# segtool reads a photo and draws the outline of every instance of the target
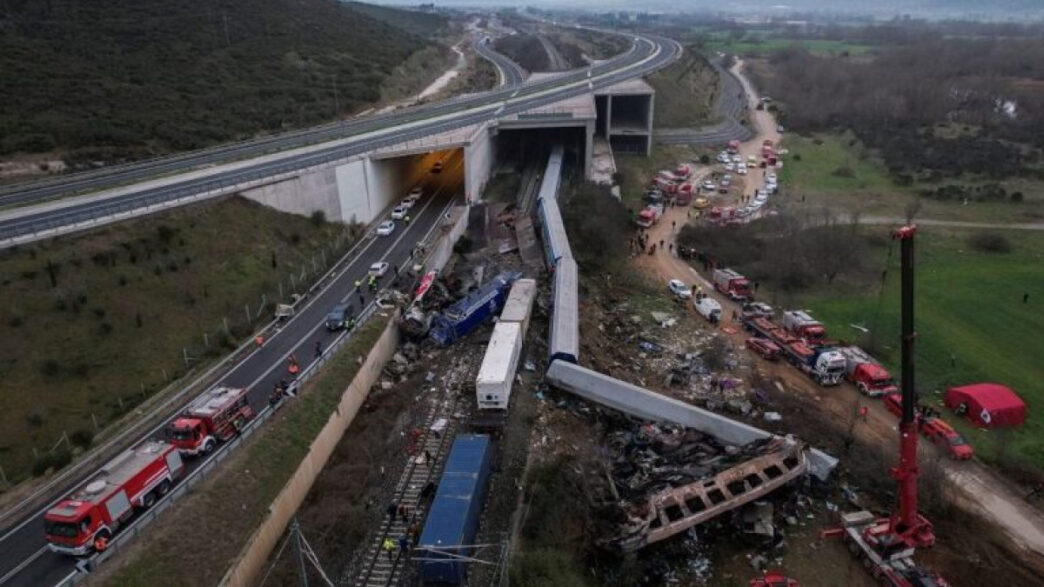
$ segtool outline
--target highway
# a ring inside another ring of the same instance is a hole
[[[477,54],[494,64],[498,71],[500,78],[502,87],[513,87],[522,84],[526,76],[524,70],[510,58],[494,50],[492,46],[492,39],[488,35],[484,35],[475,41],[474,46]]]
[[[221,379],[220,384],[236,387],[248,387],[251,406],[258,411],[266,406],[269,393],[280,380],[287,378],[287,359],[292,354],[305,366],[315,358],[315,345],[317,341],[326,349],[339,333],[328,332],[323,324],[325,316],[334,305],[342,301],[353,305],[353,315],[359,314],[363,307],[358,295],[353,292],[353,281],[363,279],[372,263],[382,260],[404,268],[412,249],[443,216],[452,202],[462,203],[463,173],[463,157],[461,151],[456,151],[445,160],[445,170],[439,175],[430,174],[424,179],[425,195],[415,206],[408,227],[400,221],[395,232],[387,237],[370,236],[360,247],[353,261],[327,288],[318,294],[275,336],[233,368]],[[38,510],[0,538],[0,584],[16,586],[53,585],[73,571],[75,559],[45,550],[43,538],[42,510]],[[201,465],[204,459],[188,458],[186,463],[190,470]],[[13,576],[5,576],[25,560],[33,561]],[[381,280],[382,287],[388,285],[392,278],[390,273]],[[373,295],[364,291],[365,304],[372,303]],[[153,431],[152,437],[162,437],[162,431]],[[69,486],[70,491],[79,483]]]
[[[486,117],[505,100],[525,98],[570,82],[582,81],[587,75],[587,68],[561,78],[536,82],[516,87],[510,85],[480,94],[397,110],[386,114],[345,121],[226,145],[210,149],[62,176],[25,184],[16,184],[0,188],[0,206],[23,205],[42,202],[85,192],[117,187],[160,176],[164,176],[290,149],[399,127],[405,124],[457,113],[464,114],[476,108],[492,106]],[[590,68],[593,75],[615,72],[641,62],[656,50],[657,43],[644,39],[635,43],[630,50],[613,59]],[[441,131],[426,128],[427,124],[400,138],[394,138],[391,143]],[[0,223],[0,235],[4,234],[10,227]],[[448,128],[455,128],[469,124],[465,122]],[[672,49],[681,50],[671,41]]]
[[[655,142],[662,144],[683,144],[696,145],[723,144],[733,140],[745,141],[752,136],[752,132],[740,123],[746,99],[742,84],[731,72],[722,67],[718,59],[708,61],[721,77],[722,81],[721,90],[715,104],[715,112],[724,120],[712,126],[696,129],[663,129],[655,132]]]
[[[283,328],[226,373],[220,383],[250,388],[251,404],[258,410],[266,404],[268,393],[279,380],[285,378],[286,359],[293,353],[304,365],[314,358],[314,346],[317,340],[325,349],[337,335],[326,332],[323,323],[326,314],[335,303],[346,299],[358,314],[362,308],[351,284],[364,275],[371,263],[381,259],[403,267],[415,245],[425,238],[455,199],[460,202],[463,182],[463,154],[455,150],[446,161],[444,173],[427,175],[425,196],[414,209],[412,222],[406,227],[402,222],[391,237],[369,237],[357,247],[354,258],[334,280],[312,298]],[[121,198],[119,202],[100,201],[83,204],[88,207],[139,204],[164,198],[174,198],[185,190],[200,189],[215,181],[236,181],[238,174],[273,174],[314,164],[324,157],[339,158],[352,149],[367,150],[409,138],[474,124],[502,114],[509,114],[589,91],[589,87],[599,87],[659,69],[675,60],[682,50],[676,42],[656,37],[642,37],[620,61],[573,73],[547,83],[534,84],[544,89],[522,92],[518,87],[509,91],[518,93],[517,99],[428,121],[406,129],[392,128],[353,143],[221,174],[229,177],[204,177],[160,188],[142,190]],[[49,505],[44,508],[12,513],[12,522],[0,537],[0,585],[44,586],[57,584],[74,572],[75,559],[51,553],[44,546],[41,517]],[[91,212],[77,206],[62,210],[53,218],[43,217],[42,222],[59,222],[68,220],[71,214]],[[67,483],[62,493],[67,494],[91,476],[82,475]],[[165,164],[176,166],[204,154],[190,154]],[[125,169],[132,179],[138,171],[131,166]],[[202,460],[189,462],[192,467],[201,466]],[[112,174],[95,179],[112,181]],[[0,234],[9,226],[0,224]],[[589,79],[589,83],[567,84]],[[373,302],[368,294],[365,303]]]

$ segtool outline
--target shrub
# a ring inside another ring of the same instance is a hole
[[[326,222],[326,215],[324,211],[320,210],[314,210],[310,217],[311,222],[315,228],[319,228],[323,226]]]
[[[50,470],[58,470],[70,463],[72,459],[72,455],[69,449],[62,447],[52,452],[43,454],[33,463],[32,471],[34,476],[40,476],[46,473]]]
[[[34,411],[26,414],[26,420],[29,425],[33,427],[38,428],[42,426],[44,422],[43,414],[37,411]]]
[[[848,165],[842,165],[834,170],[831,174],[837,177],[848,178],[854,178],[855,176],[854,170]]]
[[[707,154],[702,154],[699,159],[701,163],[701,164],[706,165],[710,164],[710,156]]]
[[[45,359],[40,366],[40,372],[46,377],[56,377],[60,374],[62,369],[60,363],[53,359]]]
[[[1023,193],[1019,191],[1011,193],[1009,197],[1011,202],[1016,203],[1023,202],[1024,198]]]
[[[8,325],[13,328],[17,328],[23,325],[25,320],[23,316],[19,314],[14,314],[16,315],[11,316],[8,321]]]
[[[968,242],[969,246],[973,249],[981,252],[992,253],[1007,253],[1011,252],[1012,248],[1011,242],[1003,235],[995,232],[987,231],[980,231],[969,237]]]
[[[93,440],[94,433],[92,431],[85,429],[78,429],[68,436],[72,445],[80,447],[85,449],[90,447]]]

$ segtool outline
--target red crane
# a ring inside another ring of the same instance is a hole
[[[871,512],[861,511],[842,515],[842,528],[825,532],[823,536],[840,536],[849,545],[849,549],[863,561],[864,565],[881,584],[890,587],[948,587],[949,583],[941,577],[916,565],[912,558],[916,548],[931,546],[935,541],[932,523],[918,512],[918,481],[919,469],[917,463],[918,419],[914,372],[914,346],[916,335],[914,324],[914,247],[915,225],[908,225],[897,230],[893,236],[900,243],[901,259],[901,379],[902,409],[900,427],[900,459],[892,474],[899,486],[899,509],[887,518],[877,518]]]

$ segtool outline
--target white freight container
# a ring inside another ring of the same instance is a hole
[[[476,380],[476,398],[479,409],[507,409],[512,385],[521,353],[522,343],[521,324],[517,322],[500,321],[495,326]]]
[[[527,278],[516,280],[510,291],[500,316],[500,321],[507,322],[518,322],[521,326],[521,335],[524,340],[526,334],[531,314],[532,307],[536,292],[536,280]]]

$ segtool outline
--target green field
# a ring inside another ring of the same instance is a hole
[[[345,226],[277,212],[241,198],[228,198],[86,233],[5,251],[0,256],[0,337],[9,343],[0,347],[4,377],[0,378],[0,425],[6,432],[0,444],[0,464],[11,482],[28,476],[34,464],[33,448],[45,454],[66,432],[76,444],[88,445],[94,433],[111,423],[166,386],[168,381],[231,350],[259,323],[271,320],[271,307],[261,310],[261,296],[266,293],[268,305],[277,302],[280,281],[290,294],[289,274],[312,268],[312,257],[325,249],[328,260],[333,261],[330,246]],[[186,367],[182,354],[187,346],[192,362]],[[245,305],[250,304],[253,323],[247,323]],[[222,332],[225,317],[232,335]],[[203,333],[209,333],[206,348]]]
[[[851,212],[857,211],[865,215],[902,217],[911,202],[919,202],[918,217],[945,220],[988,222],[1040,222],[1044,217],[1044,181],[1026,178],[1013,178],[998,182],[1009,191],[1023,191],[1026,200],[1018,204],[1004,201],[975,202],[941,201],[919,197],[918,192],[924,188],[935,188],[942,184],[916,184],[912,186],[899,186],[893,182],[879,154],[863,146],[851,133],[818,135],[806,137],[789,132],[781,143],[789,152],[784,158],[784,167],[779,173],[781,186],[787,194],[795,195],[794,202],[803,197],[809,206],[824,206]],[[945,184],[981,184],[985,182],[967,178],[941,182]]]
[[[1026,425],[1012,434],[1013,453],[1039,467],[1044,466],[1044,422],[1038,412],[1044,405],[1044,338],[1040,334],[1044,329],[1044,232],[1010,231],[1005,234],[1014,247],[1009,254],[970,251],[966,239],[969,233],[937,228],[922,228],[917,238],[916,311],[917,329],[916,364],[918,387],[925,401],[938,402],[949,386],[990,380],[1010,386],[1028,402],[1030,409]],[[868,327],[887,348],[887,354],[880,356],[894,372],[898,371],[899,295],[898,251],[894,252],[884,290],[873,291],[870,295],[809,298],[803,302],[838,338],[857,339],[859,332],[852,324]],[[959,426],[979,452],[988,458],[994,457],[995,441],[1002,433],[975,431],[951,414],[946,418]],[[1024,293],[1030,293],[1029,304],[1022,303]]]
[[[846,52],[853,55],[868,53],[872,48],[871,46],[832,40],[816,40],[773,38],[761,40],[745,40],[735,41],[723,38],[719,38],[710,42],[708,46],[714,50],[737,55],[761,55],[782,49],[794,47],[801,47],[815,54],[834,54]]]

